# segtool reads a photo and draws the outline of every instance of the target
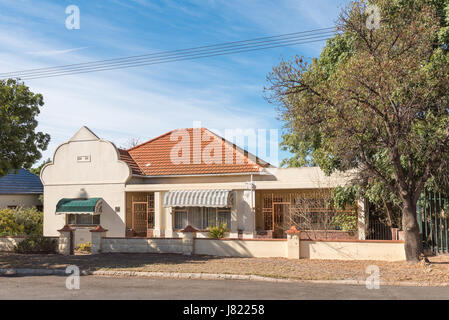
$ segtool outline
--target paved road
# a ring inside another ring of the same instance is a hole
[[[33,277],[0,277],[0,299],[171,299],[233,299],[237,300],[252,299],[256,300],[263,299],[449,299],[449,287],[382,287],[377,290],[368,290],[364,286],[319,284],[278,283],[230,280],[189,280],[133,278],[118,278],[91,276],[81,276],[79,290],[68,290],[65,285],[66,278],[62,276],[37,276]],[[180,288],[189,288],[181,291]]]

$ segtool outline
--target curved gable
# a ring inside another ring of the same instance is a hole
[[[131,176],[131,169],[124,161],[120,160],[120,156],[118,150],[112,142],[100,139],[91,131],[86,127],[82,127],[69,141],[60,145],[55,151],[52,162],[43,167],[41,174],[41,179],[44,185],[55,184],[90,184],[125,183]]]

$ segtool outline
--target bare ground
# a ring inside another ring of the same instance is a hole
[[[23,255],[25,254],[0,253],[0,268],[48,268],[55,269],[64,268],[69,265],[76,265],[83,270],[116,270],[173,272],[215,273],[254,275],[305,280],[364,280],[368,276],[365,272],[368,265],[375,265],[379,267],[381,281],[409,281],[425,283],[449,283],[449,255],[429,257],[430,263],[421,263],[414,265],[409,265],[405,262],[361,261],[317,260],[302,259],[298,260],[290,260],[283,258],[233,258],[206,256],[185,256],[177,254],[118,254],[82,255],[66,256],[51,254],[47,255],[35,254]]]

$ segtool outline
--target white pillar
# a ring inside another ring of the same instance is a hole
[[[109,230],[103,228],[99,225],[93,229],[89,231],[92,233],[92,242],[91,253],[92,255],[97,254],[102,252],[102,238],[106,236],[106,232]]]
[[[187,227],[182,230],[183,234],[182,242],[183,246],[183,255],[190,255],[194,254],[194,244],[197,230],[189,225]]]
[[[242,220],[243,238],[254,238],[255,232],[255,217],[254,210],[255,194],[254,190],[244,190],[242,196],[242,200],[239,206],[239,212],[242,216]]]
[[[162,231],[161,233],[162,227],[162,217],[163,213],[162,200],[161,192],[155,192],[154,195],[154,225],[153,236],[156,237],[161,237]]]
[[[238,238],[238,211],[237,207],[234,202],[234,205],[231,210],[231,217],[230,234],[230,238]]]
[[[58,241],[58,252],[63,255],[69,255],[72,253],[71,250],[72,235],[73,229],[71,228],[67,225],[66,225],[61,229],[57,231],[61,234],[60,235]]]
[[[287,258],[290,259],[300,259],[300,231],[297,230],[295,226],[292,226],[287,232],[286,230],[287,236]]]
[[[170,207],[168,208],[163,208],[163,213],[165,216],[165,237],[169,238],[173,237],[173,216],[172,211],[174,210]]]

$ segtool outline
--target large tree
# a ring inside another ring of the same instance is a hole
[[[402,214],[402,226],[405,232],[405,254],[409,262],[418,262],[420,253],[420,239],[416,212],[417,202],[426,184],[432,179],[442,187],[446,186],[449,175],[449,0],[388,0],[368,1],[361,0],[352,2],[341,13],[338,23],[339,34],[328,41],[319,58],[309,63],[299,56],[292,61],[282,61],[268,77],[270,102],[279,104],[282,117],[289,131],[284,140],[284,145],[296,152],[292,164],[318,164],[326,173],[356,169],[354,182],[366,190],[387,190],[400,206]],[[367,5],[376,5],[380,14],[380,23],[373,28],[371,22],[377,18],[371,10],[367,10]]]
[[[50,139],[50,135],[35,131],[38,124],[36,118],[44,104],[42,95],[33,93],[24,83],[14,79],[0,80],[0,177],[10,172],[10,170],[16,170],[22,167],[29,169],[41,156],[41,151],[46,150]]]

